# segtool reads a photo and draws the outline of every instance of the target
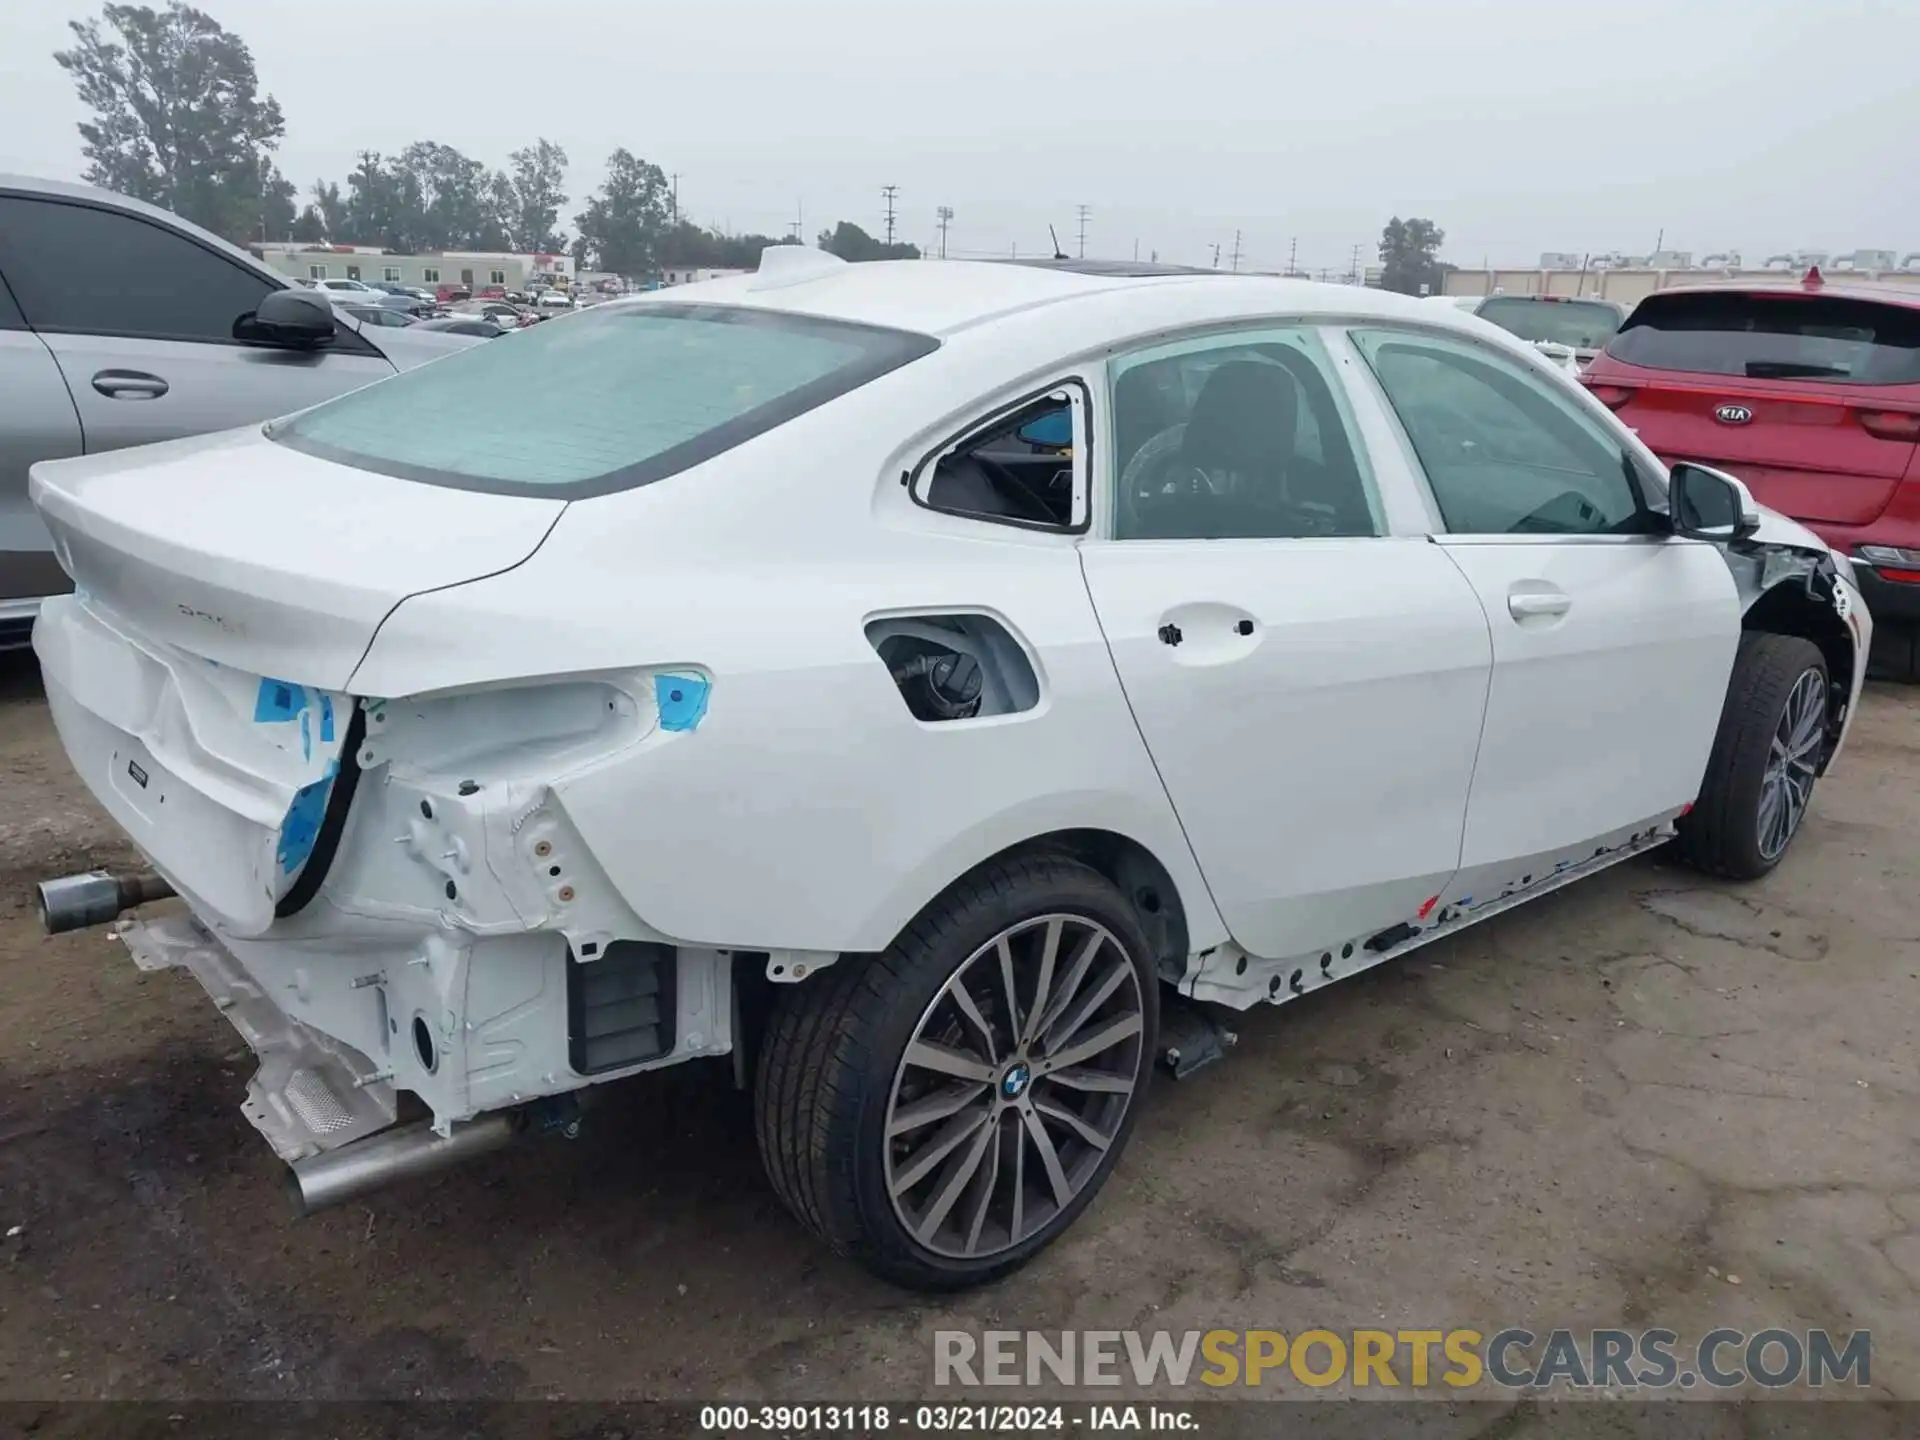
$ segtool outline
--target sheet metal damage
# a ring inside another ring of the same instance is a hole
[[[697,671],[646,671],[420,700],[360,701],[351,739],[317,806],[304,786],[289,806],[275,846],[284,887],[271,923],[259,933],[186,914],[128,921],[118,932],[141,968],[181,967],[194,976],[261,1060],[242,1110],[296,1173],[316,1157],[375,1144],[384,1160],[330,1164],[300,1183],[307,1210],[399,1174],[416,1173],[512,1139],[525,1106],[594,1082],[732,1048],[729,955],[679,946],[648,927],[614,892],[567,817],[565,784],[590,783],[597,768],[640,747],[679,744],[704,719],[712,682]],[[320,730],[301,686],[265,680],[257,724]],[[433,1116],[417,1136],[395,1126],[400,1091],[414,1092]],[[119,885],[114,898],[152,899],[171,890],[157,875],[146,887]],[[126,907],[91,909],[95,924]]]

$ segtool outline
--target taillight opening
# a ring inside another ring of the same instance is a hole
[[[1610,409],[1618,410],[1632,397],[1633,391],[1630,387],[1602,383],[1586,382],[1592,394]]]

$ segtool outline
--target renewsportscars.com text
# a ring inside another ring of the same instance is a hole
[[[1864,1388],[1872,1383],[1870,1332],[1714,1329],[1690,1344],[1668,1329],[1535,1332],[1516,1326],[1487,1335],[1475,1330],[1309,1330],[1290,1335],[1276,1330],[1142,1331],[935,1331],[935,1386],[1121,1386],[1322,1388],[1344,1383],[1356,1388],[1495,1387],[1511,1390],[1556,1387],[1637,1391],[1670,1389],[1850,1385]]]

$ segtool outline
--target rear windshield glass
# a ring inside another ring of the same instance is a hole
[[[652,304],[595,309],[506,334],[273,424],[268,436],[295,449],[363,469],[443,485],[499,493],[575,498],[639,486],[694,466],[937,348],[932,337],[861,325],[722,306]]]
[[[1787,294],[1768,295],[1731,291],[1648,297],[1608,347],[1608,354],[1628,363],[1655,368],[1764,379],[1803,379],[1870,384],[1920,383],[1920,309],[1849,298]]]
[[[1621,314],[1613,306],[1593,301],[1562,301],[1517,297],[1496,297],[1486,300],[1476,311],[1480,317],[1530,342],[1550,342],[1571,348],[1596,350],[1604,346],[1620,326]]]

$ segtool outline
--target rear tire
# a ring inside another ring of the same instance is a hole
[[[1678,849],[1688,863],[1708,873],[1738,880],[1756,879],[1770,872],[1783,857],[1804,818],[1826,743],[1828,676],[1823,654],[1809,641],[1795,637],[1749,631],[1742,636],[1701,792],[1692,810],[1678,822]]]
[[[844,958],[816,979],[780,989],[756,1078],[757,1125],[762,1159],[773,1188],[793,1214],[828,1245],[895,1283],[919,1290],[953,1290],[993,1280],[1021,1266],[1065,1231],[1092,1201],[1124,1148],[1147,1087],[1158,1024],[1158,984],[1148,946],[1131,906],[1107,878],[1075,859],[1033,853],[985,865],[959,881],[917,917],[883,955]],[[1012,1004],[1003,977],[1014,975]]]

